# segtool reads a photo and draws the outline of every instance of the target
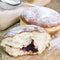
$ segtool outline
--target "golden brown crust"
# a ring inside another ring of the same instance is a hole
[[[48,33],[52,35],[53,34],[60,30],[60,25],[55,25],[57,26],[53,26],[49,28],[48,27],[44,28]],[[29,23],[25,21],[25,19],[21,17],[21,18],[26,26],[27,23],[28,25]],[[36,25],[38,24],[33,23]],[[31,25],[31,24],[30,23],[30,25]],[[44,27],[44,26],[43,25],[43,27]]]
[[[37,20],[32,20],[26,21],[26,19],[22,16],[20,16],[20,19],[23,20],[24,23],[27,24],[31,24],[39,26],[46,28],[50,28],[50,29],[54,27],[60,26],[60,23],[58,23],[49,27],[49,26],[44,23],[43,24],[36,21]],[[48,23],[49,23],[49,22],[48,21]]]
[[[50,28],[45,28],[45,29],[48,33],[53,34],[60,30],[60,25],[55,26]]]
[[[22,12],[20,17],[21,19],[26,21],[27,23],[36,25],[41,26],[45,28],[49,27],[47,28],[52,27],[53,27],[57,25],[60,25],[60,17],[59,13],[49,8],[44,7],[32,6],[34,7],[30,7],[26,9]],[[45,9],[45,10],[44,11],[44,9]],[[44,13],[45,13],[45,14],[44,15]],[[57,20],[58,20],[58,21],[57,22]]]
[[[23,11],[20,17],[21,20],[22,18],[23,22],[25,22],[27,24],[32,24],[43,27],[44,28],[50,33],[54,33],[60,29],[59,25],[60,27],[60,17],[59,13],[49,8],[43,7],[36,7],[38,6],[34,7],[36,6],[28,8],[27,9]],[[44,13],[45,13],[45,14],[44,15]],[[57,20],[58,20],[58,21],[57,22]]]

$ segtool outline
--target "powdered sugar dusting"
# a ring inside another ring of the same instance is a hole
[[[27,22],[32,24],[32,23],[33,22],[29,22],[31,21],[35,22],[33,24],[35,23],[38,25],[42,26],[45,25],[48,27],[54,26],[55,25],[60,24],[60,17],[59,13],[52,9],[46,7],[42,7],[34,6],[35,7],[30,7],[24,10],[21,15]],[[57,20],[58,20],[58,21],[57,22]]]
[[[42,28],[38,26],[32,25],[27,25],[23,26],[19,26],[12,29],[6,32],[3,36],[4,37],[12,36],[18,33],[20,33],[26,31],[35,31],[36,30],[40,32],[44,32],[46,31]]]

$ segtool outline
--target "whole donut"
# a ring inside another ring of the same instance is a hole
[[[44,51],[49,47],[51,38],[49,34],[42,28],[38,26],[32,25],[25,25],[23,26],[19,26],[14,28],[10,30],[4,34],[1,40],[2,40],[1,45],[6,52],[10,55],[15,57],[25,55],[31,55],[29,54],[33,55],[38,54],[42,54],[43,52]]]
[[[20,18],[25,21],[29,24],[32,24],[40,26],[46,29],[49,33],[53,33],[59,30],[60,28],[60,17],[59,13],[52,9],[46,7],[42,7],[34,6],[32,7],[30,7],[26,9],[23,9],[25,10],[21,13]]]

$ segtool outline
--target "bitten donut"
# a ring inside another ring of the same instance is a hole
[[[44,28],[50,33],[52,34],[53,33],[59,30],[60,30],[60,17],[59,13],[52,9],[46,7],[42,7],[35,6],[31,7],[28,7],[30,8],[24,9],[25,10],[21,13],[20,17],[21,19],[29,24],[32,24],[40,26]]]
[[[26,26],[22,26],[16,27],[10,30],[6,33],[3,35],[1,45],[8,54],[15,57],[25,55],[31,54],[32,55],[36,54],[40,54],[44,51],[45,51],[47,47],[49,47],[50,40],[51,38],[49,34],[42,28],[34,25],[24,25]]]

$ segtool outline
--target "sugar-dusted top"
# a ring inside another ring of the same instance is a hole
[[[23,26],[19,26],[11,29],[6,32],[3,36],[3,37],[14,36],[14,35],[20,33],[25,32],[29,31],[27,32],[36,31],[41,32],[45,32],[45,30],[41,27],[33,25],[27,25]]]

